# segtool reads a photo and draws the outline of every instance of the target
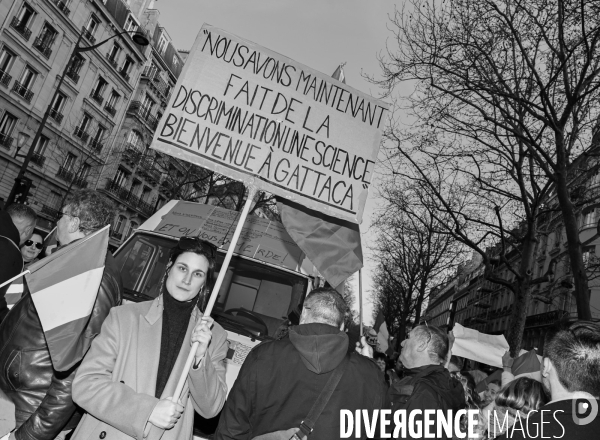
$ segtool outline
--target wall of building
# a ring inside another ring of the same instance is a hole
[[[0,51],[9,52],[15,56],[2,73],[4,81],[0,81],[0,122],[11,116],[17,120],[10,128],[0,126],[0,190],[0,198],[6,200],[44,114],[54,95],[61,75],[68,64],[83,27],[88,29],[79,45],[85,47],[100,42],[122,31],[129,14],[126,5],[120,0],[73,0],[65,2],[58,0],[3,0],[0,5]],[[28,166],[26,176],[32,179],[35,187],[29,192],[28,203],[41,215],[40,227],[50,229],[63,199],[72,189],[96,186],[108,165],[119,160],[114,155],[113,145],[142,72],[149,49],[134,44],[129,34],[114,39],[95,50],[82,53],[83,61],[81,68],[73,70],[65,79],[60,91],[65,97],[64,103],[48,119],[42,134],[49,141]],[[25,89],[19,85],[27,68],[35,72],[35,78]],[[115,42],[122,48],[112,61],[108,55]],[[100,76],[107,83],[101,91],[92,97]],[[26,23],[22,23],[23,8],[29,8],[33,13]],[[82,131],[81,126],[84,112],[92,119]],[[121,73],[127,59],[131,59],[131,66],[126,73]],[[109,105],[112,93],[119,96],[115,105]],[[45,38],[48,27],[55,32],[54,38]],[[100,126],[106,130],[94,140]],[[91,25],[91,18],[97,22],[96,28]],[[66,161],[70,154],[74,159]]]

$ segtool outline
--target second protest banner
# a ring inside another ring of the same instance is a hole
[[[198,35],[152,143],[152,148],[215,171],[236,180],[254,183],[258,188],[288,198],[311,208],[345,220],[360,223],[373,173],[388,105],[308,67],[260,46],[219,29],[205,24]]]

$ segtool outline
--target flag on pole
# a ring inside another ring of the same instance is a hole
[[[336,69],[332,76],[332,78],[336,79],[341,82],[345,84],[346,84],[344,70],[343,72],[343,67],[344,67],[346,63],[341,63]]]
[[[33,264],[29,268],[30,273],[25,276],[30,293],[41,323],[54,367],[57,371],[65,371],[82,359],[89,347],[91,341],[83,335],[94,306],[103,274],[109,236],[109,226],[100,230],[57,251],[50,256]]]
[[[385,354],[388,350],[389,346],[389,334],[385,320],[385,318],[381,310],[380,310],[375,321],[373,328],[377,335],[377,350]]]
[[[332,286],[338,290],[343,287],[344,281],[363,266],[363,258],[360,233],[358,225],[326,215],[279,197],[277,204],[283,225],[290,236],[328,282]]]

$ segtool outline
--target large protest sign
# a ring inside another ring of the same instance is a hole
[[[152,148],[212,170],[239,181],[251,182],[259,188],[284,197],[333,216],[359,224],[373,174],[388,105],[315,70],[274,52],[209,25],[204,25],[197,38],[154,137]]]
[[[153,231],[179,238],[183,236],[196,236],[212,243],[223,250],[228,250],[240,213],[215,206],[182,201],[178,201],[161,219],[159,225],[151,227]],[[303,253],[286,231],[281,223],[254,216],[248,216],[244,222],[242,231],[239,239],[235,245],[235,253],[254,258],[269,263],[295,270],[301,265]]]

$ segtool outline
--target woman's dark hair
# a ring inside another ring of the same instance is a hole
[[[495,399],[496,406],[509,408],[515,410],[520,411],[526,414],[533,410],[538,410],[549,401],[541,383],[533,379],[525,377],[521,377],[514,380],[501,389]]]
[[[162,282],[162,291],[166,291],[166,282],[169,272],[179,256],[184,253],[189,252],[204,256],[207,260],[209,264],[206,276],[206,282],[202,293],[200,292],[201,298],[199,298],[199,307],[203,313],[204,311],[213,286],[216,263],[216,246],[209,242],[195,237],[181,237],[177,245],[172,248],[169,253],[169,258],[164,276]]]

